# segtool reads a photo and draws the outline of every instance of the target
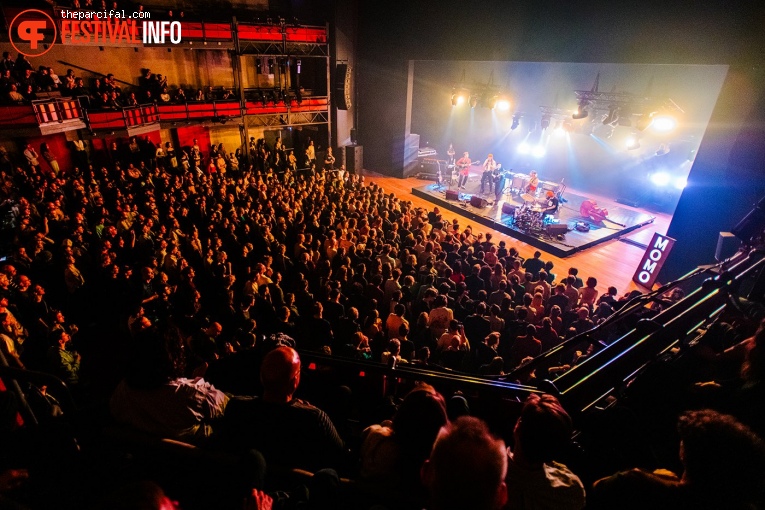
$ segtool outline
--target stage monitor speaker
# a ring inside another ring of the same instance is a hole
[[[719,235],[715,253],[715,259],[719,262],[727,259],[733,256],[738,250],[741,244],[740,240],[731,232],[720,232]]]
[[[478,208],[483,208],[487,207],[488,203],[487,200],[481,197],[474,195],[472,196],[471,197],[470,202],[471,206]]]
[[[345,146],[345,153],[346,169],[349,173],[361,175],[363,168],[363,146],[357,145]]]
[[[550,224],[546,226],[546,232],[551,235],[560,235],[568,233],[568,227],[565,223],[563,224]]]
[[[517,207],[513,204],[508,202],[504,202],[502,206],[502,213],[505,214],[514,215]]]
[[[446,193],[446,200],[450,200],[455,201],[459,200],[459,192],[456,190],[447,190]]]

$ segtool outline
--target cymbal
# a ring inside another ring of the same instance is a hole
[[[534,196],[530,194],[525,193],[521,195],[521,197],[524,201],[525,202],[533,202],[535,201],[535,197]]]

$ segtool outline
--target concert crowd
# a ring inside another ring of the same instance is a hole
[[[9,254],[0,266],[0,348],[9,366],[52,373],[66,382],[79,406],[108,406],[112,423],[145,433],[227,451],[257,450],[267,464],[308,470],[328,476],[311,505],[319,509],[323,497],[336,486],[338,473],[367,483],[371,494],[396,494],[389,508],[475,508],[584,508],[586,484],[560,460],[571,447],[572,419],[553,396],[534,396],[524,402],[510,454],[479,419],[471,417],[466,397],[441,394],[429,385],[350,396],[343,385],[314,395],[319,408],[294,395],[300,385],[300,351],[396,366],[410,364],[444,372],[501,376],[603,320],[634,296],[610,288],[601,295],[595,275],[579,275],[576,268],[558,269],[538,252],[523,257],[518,249],[445,215],[417,207],[359,176],[333,169],[334,158],[317,167],[315,153],[305,146],[294,152],[306,155],[307,171],[274,163],[289,152],[260,141],[248,157],[237,151],[236,164],[213,148],[197,162],[179,162],[175,154],[139,150],[82,154],[75,167],[61,168],[44,160],[2,153],[3,240]],[[746,508],[760,497],[762,440],[735,418],[711,410],[685,413],[678,422],[686,476],[638,470],[622,472],[588,487],[588,508],[640,508],[659,500],[664,508]],[[581,362],[610,339],[595,336],[568,348],[552,363],[517,381],[529,385]],[[747,344],[745,381],[760,385],[762,329]],[[249,493],[249,508],[268,508],[266,500],[289,507],[288,495]],[[164,498],[156,486],[141,489]]]

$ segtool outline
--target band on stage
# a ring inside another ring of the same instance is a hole
[[[503,193],[509,191],[507,187],[509,179],[512,183],[512,188],[521,195],[521,198],[528,207],[532,207],[543,215],[555,215],[558,211],[561,202],[560,198],[555,192],[548,189],[541,193],[540,180],[536,171],[532,169],[527,175],[514,173],[512,169],[508,171],[502,169],[502,164],[495,160],[491,152],[483,162],[471,160],[469,152],[463,152],[462,157],[455,160],[456,152],[451,143],[446,153],[448,157],[445,175],[442,175],[439,167],[438,181],[440,185],[444,179],[451,186],[456,175],[458,189],[462,190],[466,188],[470,174],[471,167],[480,165],[481,171],[479,194],[493,193],[497,202],[501,199]]]

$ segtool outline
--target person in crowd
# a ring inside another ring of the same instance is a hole
[[[441,428],[429,457],[425,462],[421,471],[422,480],[429,493],[430,510],[462,510],[468,508],[476,510],[498,510],[506,505],[508,495],[505,480],[508,462],[504,442],[493,437],[484,423],[478,418],[463,416]]]
[[[507,509],[564,509],[579,510],[585,507],[585,491],[581,480],[559,461],[565,457],[573,432],[573,424],[571,418],[554,396],[531,394],[525,401],[513,431],[514,445],[508,452],[508,470],[507,474],[508,500]]]
[[[765,443],[745,425],[732,416],[707,409],[682,413],[678,423],[678,431],[680,439],[679,456],[684,472],[679,476],[666,469],[652,471],[637,469],[620,472],[595,482],[588,507],[596,510],[610,508],[636,509],[653,508],[658,510],[677,509],[757,508],[761,506],[763,490],[765,486]]]
[[[236,399],[231,401],[224,420],[224,436],[228,443],[238,448],[255,448],[263,454],[269,464],[313,470],[324,468],[338,468],[345,462],[345,445],[327,414],[309,403],[293,397],[300,383],[301,364],[299,354],[292,347],[280,346],[265,356],[260,372],[263,389],[263,398]]]
[[[183,377],[184,363],[182,356],[182,339],[176,330],[160,331],[153,327],[135,337],[126,375],[112,394],[109,404],[111,414],[117,422],[149,434],[199,444],[206,442],[212,435],[214,422],[222,417],[230,398],[200,377],[192,379]]]

